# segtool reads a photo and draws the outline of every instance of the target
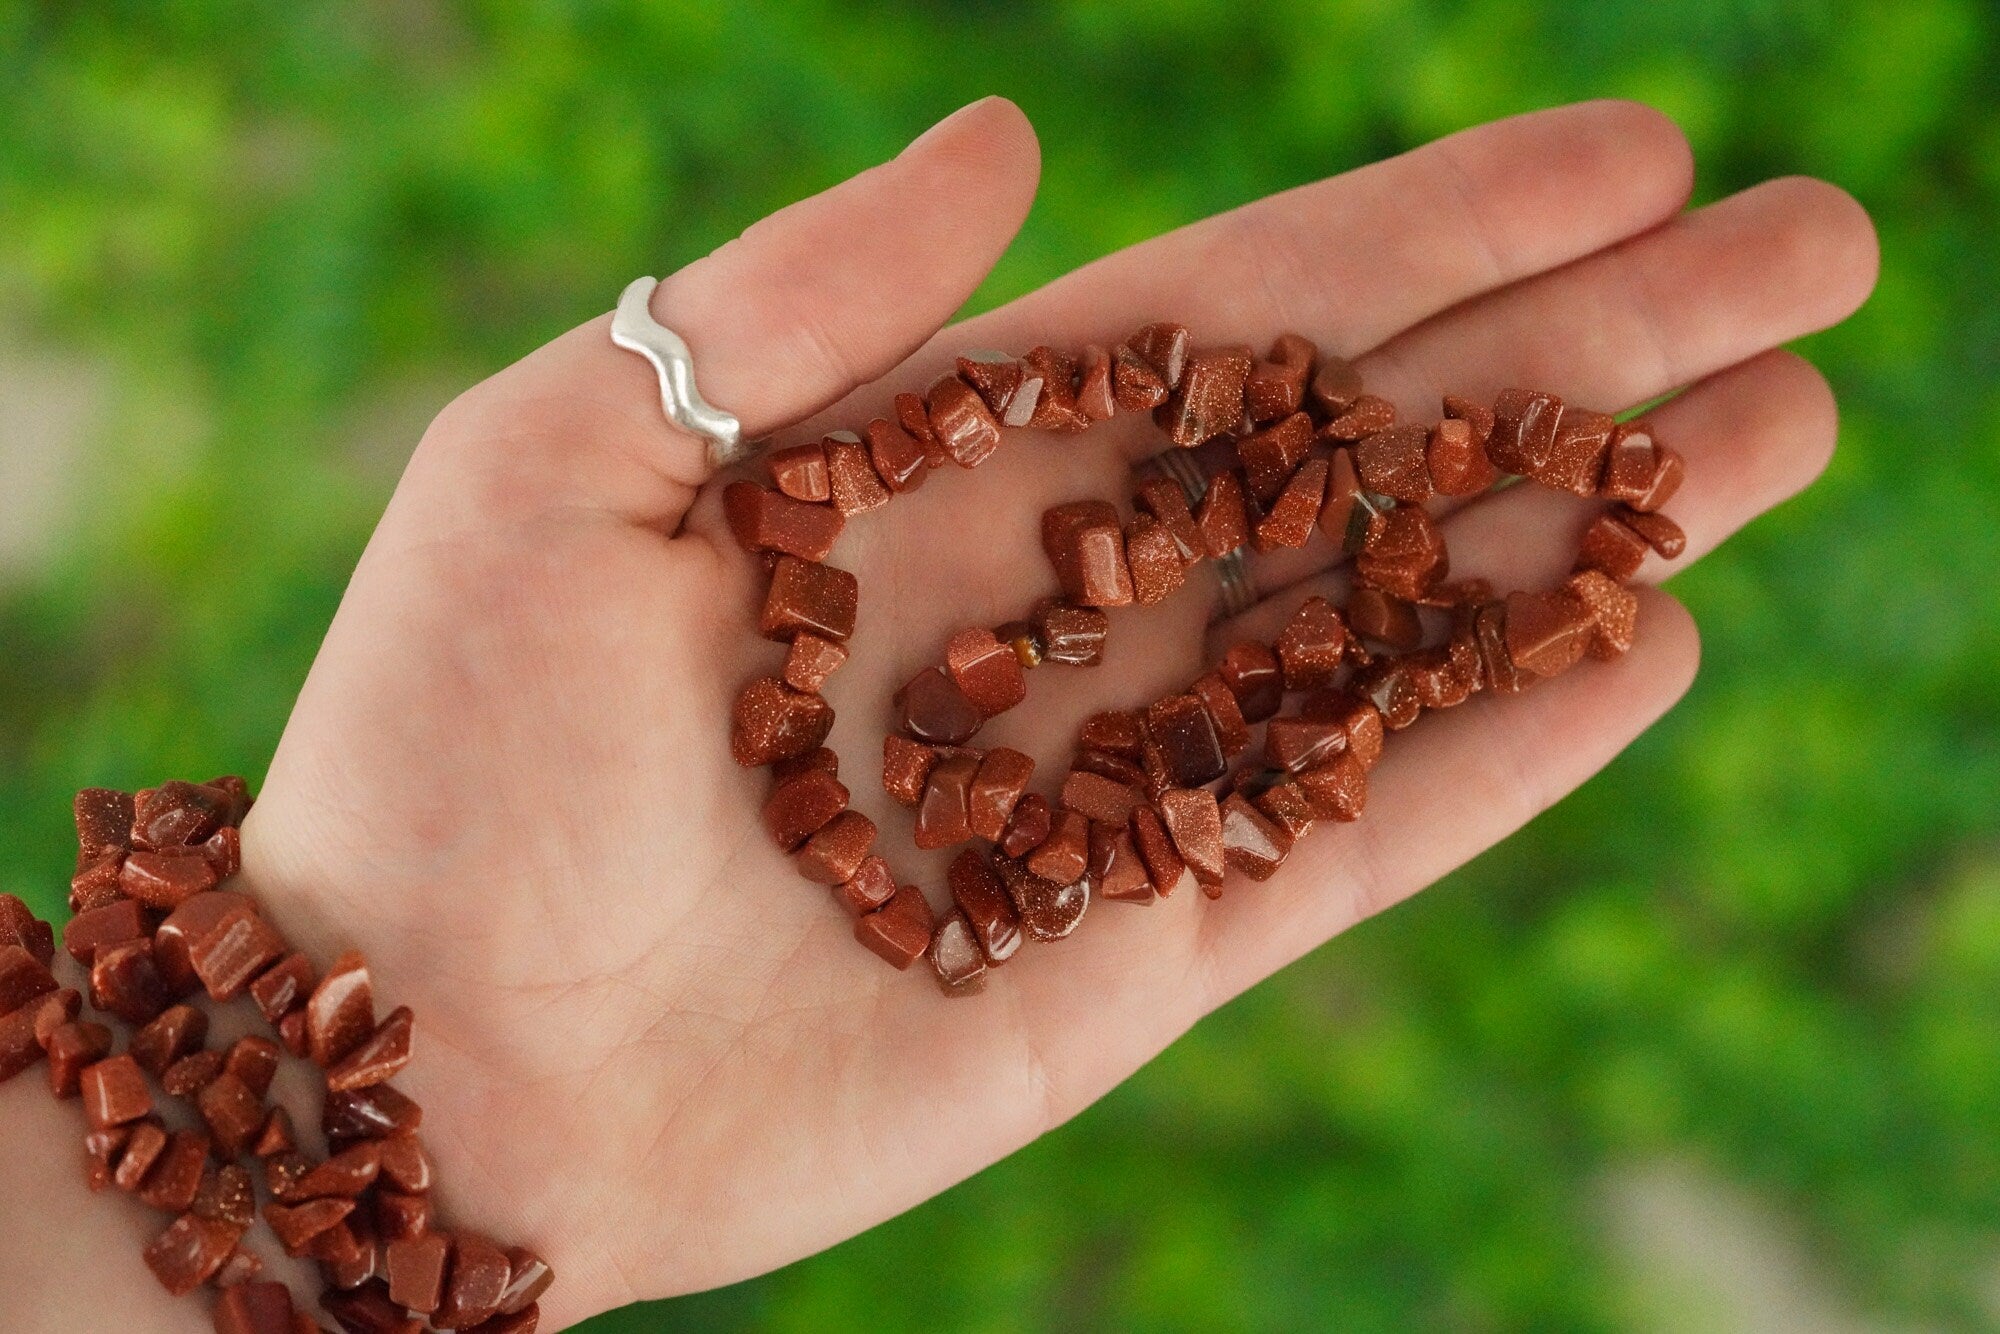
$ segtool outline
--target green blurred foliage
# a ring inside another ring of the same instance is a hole
[[[1843,448],[1824,481],[1675,583],[1705,630],[1705,668],[1689,699],[1601,777],[1498,851],[1233,1004],[1078,1121],[901,1220],[756,1283],[607,1317],[591,1329],[1595,1330],[1638,1319],[1637,1298],[1608,1253],[1593,1186],[1607,1165],[1663,1154],[1698,1158],[1796,1214],[1858,1308],[1944,1328],[1988,1328],[2000,1241],[2000,527],[2000,259],[2000,25],[1982,0],[1460,0],[679,6],[664,3],[309,4],[180,0],[173,4],[0,5],[0,309],[12,334],[112,362],[117,373],[59,551],[0,598],[0,877],[51,911],[60,903],[69,791],[225,768],[260,773],[400,458],[427,415],[459,388],[605,306],[624,279],[692,259],[765,212],[891,154],[932,119],[989,91],[1016,98],[1042,133],[1046,179],[1025,233],[973,303],[982,308],[1162,229],[1497,115],[1592,95],[1638,96],[1674,114],[1696,143],[1704,200],[1781,172],[1823,174],[1859,195],[1882,226],[1882,288],[1857,319],[1808,343],[1843,397]]]

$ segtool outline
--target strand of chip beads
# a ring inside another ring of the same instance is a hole
[[[52,1094],[83,1101],[85,1168],[91,1190],[115,1186],[175,1218],[144,1251],[144,1260],[170,1294],[180,1297],[211,1284],[217,1334],[295,1334],[322,1328],[241,1244],[259,1214],[259,1182],[243,1160],[260,1165],[263,1219],[287,1255],[314,1260],[325,1284],[318,1304],[347,1334],[414,1334],[426,1328],[494,1334],[533,1334],[553,1272],[534,1252],[441,1226],[432,1206],[434,1168],[418,1134],[423,1108],[388,1082],[413,1056],[413,1015],[405,1006],[377,1020],[369,968],[359,953],[345,953],[323,971],[287,944],[249,896],[224,887],[240,866],[240,825],[252,801],[242,780],[228,776],[205,783],[172,782],[134,794],[87,788],[74,801],[80,853],[61,945],[86,974],[90,1005],[106,1022],[82,1018],[82,994],[57,982],[54,931],[12,895],[0,895],[0,1082],[44,1061]],[[323,1157],[306,1153],[285,1106],[266,1106],[271,1083],[288,1052],[324,1073]],[[248,995],[278,1038],[252,1035],[219,1050],[208,1047],[209,1012],[190,1001],[202,994],[218,1006]],[[184,1106],[174,1129],[153,1084]]]
[[[899,969],[926,955],[943,985],[965,991],[1029,939],[1057,941],[1075,930],[1093,896],[1133,903],[1170,895],[1185,875],[1216,897],[1230,869],[1256,881],[1272,875],[1314,823],[1356,820],[1387,735],[1486,689],[1506,695],[1631,647],[1639,605],[1628,585],[1649,553],[1678,557],[1686,537],[1661,509],[1682,483],[1684,461],[1641,420],[1623,422],[1540,391],[1508,389],[1487,405],[1448,395],[1436,424],[1400,423],[1390,402],[1365,392],[1355,367],[1291,333],[1259,358],[1245,345],[1196,350],[1184,326],[1156,322],[1111,350],[969,353],[924,393],[896,395],[893,415],[769,455],[770,487],[742,480],[725,488],[725,511],[737,541],[769,563],[760,632],[787,647],[780,672],[749,682],[736,699],[731,744],[738,762],[772,770],[764,823],[806,879],[827,885],[855,917],[856,938]],[[1075,433],[1121,412],[1149,411],[1168,441],[1156,468],[1136,485],[1131,519],[1101,498],[1056,505],[1041,515],[1041,539],[1061,590],[1013,622],[961,630],[895,696],[898,729],[883,739],[883,787],[914,814],[913,843],[922,850],[973,842],[949,867],[950,910],[939,916],[919,887],[900,882],[878,850],[876,822],[853,808],[826,740],[834,716],[820,689],[847,659],[860,592],[854,575],[825,561],[847,520],[917,487],[944,462],[977,467],[1010,428]],[[1035,764],[1018,750],[969,746],[983,723],[1026,700],[1026,673],[1046,664],[1098,665],[1110,630],[1106,609],[1164,601],[1200,562],[1307,545],[1319,536],[1353,556],[1346,603],[1306,597],[1275,643],[1241,642],[1185,689],[1141,707],[1087,718],[1055,798],[1029,791]],[[1583,531],[1572,574],[1556,587],[1497,596],[1483,579],[1448,581],[1450,557],[1426,501],[1469,498],[1522,479],[1605,503]]]

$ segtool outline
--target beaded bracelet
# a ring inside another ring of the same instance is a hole
[[[91,1007],[132,1030],[118,1055],[110,1025],[80,1018],[83,997],[53,976],[55,933],[17,898],[0,893],[0,1083],[45,1060],[52,1094],[84,1101],[86,1173],[92,1191],[114,1185],[176,1218],[144,1251],[145,1261],[168,1292],[181,1297],[208,1283],[220,1290],[213,1317],[217,1334],[294,1334],[321,1329],[282,1283],[260,1281],[262,1261],[239,1245],[258,1212],[259,1191],[243,1157],[261,1163],[264,1219],[288,1256],[312,1258],[327,1285],[319,1304],[347,1334],[414,1334],[426,1328],[493,1334],[533,1334],[553,1272],[534,1252],[436,1226],[431,1203],[434,1167],[417,1134],[423,1109],[388,1083],[412,1058],[414,1017],[406,1006],[376,1020],[371,975],[361,954],[346,952],[322,973],[283,939],[248,896],[222,887],[240,868],[240,825],[252,802],[243,780],[228,776],[205,784],[172,782],[134,794],[87,788],[74,801],[80,848],[63,948],[87,972]],[[330,1153],[321,1160],[302,1152],[287,1109],[264,1102],[286,1052],[325,1072],[321,1127]],[[206,1048],[209,1013],[185,1002],[201,991],[219,1005],[248,995],[278,1037],[243,1037],[224,1051]],[[192,1105],[186,1128],[172,1129],[155,1104],[149,1076],[167,1096]]]
[[[1510,388],[1489,407],[1448,395],[1436,425],[1398,424],[1392,404],[1364,391],[1356,368],[1290,333],[1261,360],[1243,345],[1195,352],[1184,326],[1156,322],[1108,352],[969,353],[923,394],[897,394],[894,415],[771,454],[771,487],[740,480],[725,488],[725,516],[739,543],[768,563],[760,633],[787,646],[781,671],[746,684],[735,701],[731,746],[739,764],[772,768],[764,824],[806,879],[828,885],[855,917],[856,938],[900,970],[925,953],[947,989],[967,989],[1029,939],[1057,941],[1076,929],[1093,897],[1141,903],[1169,896],[1187,875],[1215,898],[1230,871],[1266,880],[1316,822],[1357,820],[1387,735],[1486,689],[1509,695],[1566,671],[1584,657],[1615,659],[1632,645],[1639,602],[1627,586],[1650,550],[1672,560],[1686,545],[1681,528],[1658,510],[1679,489],[1685,464],[1645,423],[1566,406],[1554,394]],[[824,562],[848,519],[917,487],[945,461],[975,468],[1013,427],[1075,434],[1117,413],[1149,410],[1170,444],[1136,488],[1129,522],[1105,499],[1058,504],[1041,515],[1041,540],[1062,592],[1001,627],[963,629],[895,695],[898,729],[884,738],[883,787],[914,815],[913,844],[926,851],[974,841],[948,868],[951,910],[942,917],[875,852],[877,825],[850,806],[837,755],[824,746],[834,713],[819,691],[847,658],[860,594],[855,576]],[[1026,672],[1047,663],[1092,666],[1102,661],[1110,607],[1157,604],[1183,586],[1200,561],[1240,562],[1248,551],[1305,547],[1317,531],[1354,558],[1345,607],[1308,596],[1274,643],[1240,642],[1186,688],[1142,707],[1088,717],[1055,800],[1027,791],[1035,763],[1017,750],[968,746],[983,723],[1026,699]],[[1476,495],[1520,478],[1612,504],[1585,528],[1572,574],[1560,587],[1497,596],[1483,579],[1448,582],[1449,554],[1424,502]],[[1262,757],[1230,770],[1264,724]]]

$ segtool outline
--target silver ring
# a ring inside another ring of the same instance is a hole
[[[1217,603],[1211,615],[1211,623],[1237,616],[1253,607],[1260,600],[1249,572],[1244,548],[1240,547],[1211,562],[1220,586]],[[1134,470],[1144,475],[1167,477],[1176,482],[1186,494],[1190,508],[1198,507],[1207,490],[1207,475],[1195,457],[1196,451],[1177,447],[1171,447],[1137,463]]]
[[[761,449],[761,442],[743,443],[740,420],[707,404],[697,389],[690,349],[681,337],[655,320],[650,312],[650,299],[659,282],[650,275],[636,279],[623,290],[611,324],[611,339],[615,345],[643,356],[654,368],[658,377],[663,411],[669,422],[706,441],[710,465],[719,469],[755,456]]]

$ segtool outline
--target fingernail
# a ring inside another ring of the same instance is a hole
[[[940,135],[955,124],[989,103],[998,100],[998,95],[989,95],[960,108],[936,123],[910,143],[898,156],[908,153]]]

